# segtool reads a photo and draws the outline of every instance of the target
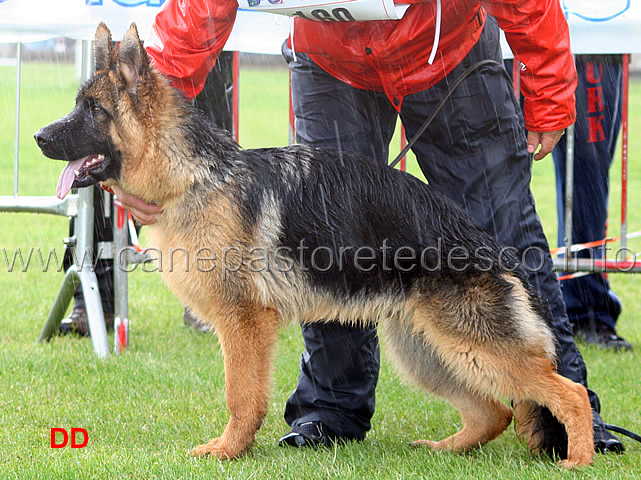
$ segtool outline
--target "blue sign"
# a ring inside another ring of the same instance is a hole
[[[110,0],[117,4],[124,7],[135,7],[144,5],[151,7],[159,7],[163,5],[166,0]],[[103,6],[103,0],[86,0],[86,5],[91,6]],[[4,0],[0,0],[0,4]]]
[[[620,0],[617,2],[611,2],[599,5],[595,8],[591,9],[589,5],[584,6],[575,4],[578,2],[571,2],[570,6],[567,5],[568,1],[564,0],[562,2],[562,8],[566,15],[571,14],[586,21],[597,22],[603,22],[611,20],[619,16],[625,12],[630,8],[630,0]]]

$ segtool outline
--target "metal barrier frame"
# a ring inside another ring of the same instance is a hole
[[[93,348],[97,356],[101,358],[109,356],[109,347],[97,277],[91,267],[92,263],[85,265],[84,258],[93,258],[94,204],[94,186],[80,189],[76,195],[69,195],[63,200],[47,196],[20,196],[18,191],[19,169],[20,86],[21,78],[21,44],[18,42],[16,57],[16,113],[14,173],[14,196],[0,196],[0,211],[42,213],[72,217],[76,218],[72,240],[76,249],[81,255],[76,254],[76,264],[69,268],[65,275],[58,293],[38,340],[40,342],[47,341],[57,334],[63,317],[76,289],[80,285],[83,293]],[[101,258],[114,258],[114,285],[115,329],[114,352],[119,353],[128,347],[128,291],[127,264],[134,259],[131,255],[116,254],[126,248],[128,241],[128,222],[118,222],[118,215],[114,215],[114,242],[104,246],[109,248],[101,249]],[[91,41],[82,41],[81,82],[83,83],[93,75],[93,50]]]
[[[566,129],[567,140],[566,159],[566,189],[564,203],[564,217],[565,221],[564,240],[564,255],[553,258],[554,267],[558,271],[569,274],[578,273],[641,273],[641,260],[631,260],[627,259],[622,261],[616,260],[585,258],[578,258],[573,255],[574,248],[572,236],[573,218],[572,220],[574,173],[574,124]],[[630,54],[623,54],[622,105],[622,115],[621,136],[622,146],[621,157],[622,161],[621,172],[621,220],[620,241],[622,250],[627,250],[627,241],[631,236],[628,232],[628,218],[627,214],[628,196],[627,186],[628,168],[628,120],[629,98],[629,74]]]

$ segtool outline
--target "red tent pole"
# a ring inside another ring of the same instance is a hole
[[[289,73],[289,143],[292,144],[296,143],[295,120],[295,116],[293,108],[292,94],[291,75],[291,70]]]
[[[236,142],[239,142],[239,52],[234,50],[233,55],[233,91],[232,95],[233,111],[233,137]]]
[[[405,129],[403,125],[401,125],[401,151],[404,149],[407,144],[407,141]],[[406,156],[403,156],[400,161],[400,170],[402,171],[406,171]]]
[[[513,83],[513,87],[514,93],[517,99],[517,101],[520,100],[520,61],[514,56],[513,63],[512,75]]]

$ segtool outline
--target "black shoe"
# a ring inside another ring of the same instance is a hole
[[[339,440],[338,435],[328,427],[319,421],[312,421],[303,423],[292,428],[292,431],[280,438],[278,444],[280,446],[306,447],[317,448],[320,446],[331,446]]]
[[[602,349],[616,351],[629,351],[633,349],[632,345],[623,338],[618,335],[615,329],[606,325],[599,324],[588,326],[580,325],[575,328],[575,336],[590,344],[598,346]]]
[[[205,333],[210,331],[213,332],[216,330],[214,328],[198,319],[188,307],[185,307],[184,310],[183,319],[184,325],[188,326],[200,333]]]
[[[85,309],[83,305],[75,303],[72,311],[70,315],[62,320],[59,329],[60,335],[75,334],[82,336],[88,336],[88,323]]]
[[[61,335],[73,334],[86,337],[90,335],[87,315],[84,304],[80,302],[76,302],[70,315],[66,318],[62,320],[59,329],[60,336]],[[105,325],[108,330],[112,330],[114,325],[114,314],[109,312],[105,312],[104,317]]]
[[[620,454],[624,452],[625,448],[623,444],[618,437],[605,428],[603,421],[598,413],[593,409],[593,419],[594,441],[595,451],[603,454],[612,453]]]

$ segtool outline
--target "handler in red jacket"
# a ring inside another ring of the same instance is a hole
[[[550,307],[559,344],[559,373],[587,386],[586,366],[575,344],[545,239],[529,188],[532,153],[537,161],[549,153],[575,117],[574,96],[576,73],[569,45],[568,27],[557,0],[406,0],[410,5],[401,21],[325,22],[296,18],[284,54],[290,65],[297,141],[315,146],[350,151],[370,156],[374,161],[387,162],[389,142],[399,115],[411,139],[462,71],[480,60],[493,59],[499,63],[481,68],[468,76],[412,149],[429,184],[454,200],[502,244],[512,246],[520,252],[532,280]],[[305,343],[298,386],[288,401],[284,417],[293,429],[280,443],[306,447],[342,439],[363,439],[370,427],[380,360],[376,331],[316,324],[303,328]],[[239,7],[236,0],[169,0],[155,20],[155,34],[147,48],[157,67],[174,81],[188,96],[197,95],[230,33]],[[524,66],[521,88],[525,99],[525,128],[509,82],[504,74],[499,43],[499,26],[504,30],[510,46]],[[589,392],[594,410],[595,448],[600,451],[623,451],[622,443],[602,426],[597,395]],[[123,199],[143,223],[152,223],[156,208],[127,197]],[[564,456],[563,445],[556,446]]]

